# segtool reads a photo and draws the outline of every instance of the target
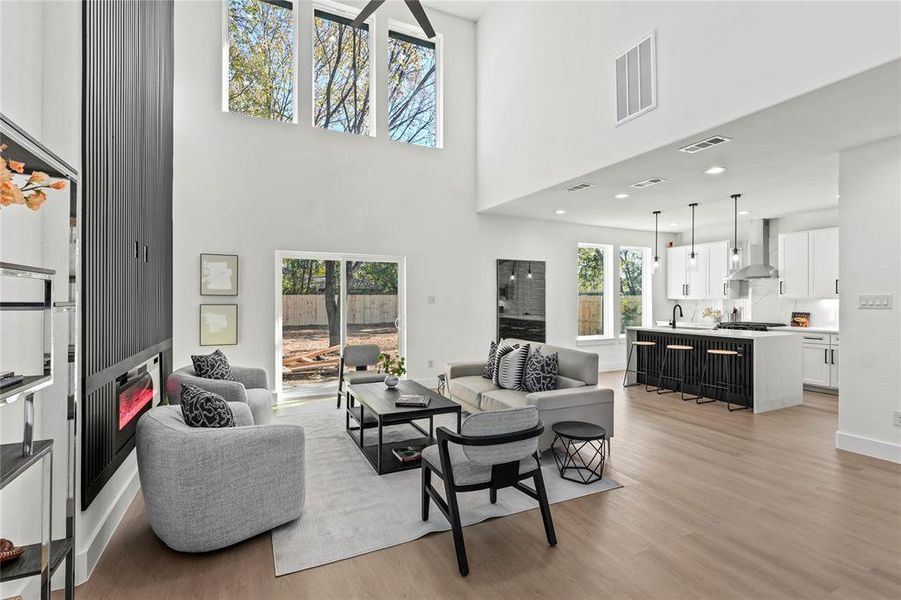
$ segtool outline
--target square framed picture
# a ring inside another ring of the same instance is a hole
[[[200,293],[204,296],[238,296],[238,256],[225,254],[201,254],[200,261]]]
[[[238,341],[238,304],[201,304],[200,309],[199,321],[200,327],[200,346],[213,346],[236,345]]]

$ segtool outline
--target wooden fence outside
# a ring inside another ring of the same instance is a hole
[[[579,299],[578,335],[597,335],[602,331],[603,319],[603,296],[595,295],[580,296]]]
[[[393,323],[398,316],[398,300],[396,295],[349,295],[348,300],[348,325],[364,324]],[[328,325],[324,296],[320,295],[287,295],[282,297],[283,301],[283,326]]]

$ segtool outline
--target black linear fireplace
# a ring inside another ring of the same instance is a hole
[[[121,375],[90,396],[83,409],[82,507],[88,506],[135,447],[136,425],[141,416],[160,401],[160,356],[156,355],[138,366]]]

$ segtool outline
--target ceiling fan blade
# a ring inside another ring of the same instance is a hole
[[[435,37],[436,33],[428,19],[424,10],[419,0],[404,0],[425,34],[430,39]]]
[[[361,11],[352,23],[353,26],[358,28],[362,26],[366,19],[367,19],[383,4],[385,0],[371,0]]]

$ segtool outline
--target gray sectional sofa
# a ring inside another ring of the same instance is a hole
[[[469,412],[500,410],[532,405],[537,407],[545,430],[540,439],[539,444],[542,450],[547,449],[553,440],[552,424],[562,421],[585,421],[604,427],[610,440],[614,434],[614,393],[612,389],[598,387],[598,356],[593,353],[511,338],[504,341],[516,344],[530,344],[532,353],[539,348],[543,354],[558,353],[560,372],[555,390],[533,393],[499,388],[481,375],[487,361],[449,363],[446,368],[447,389],[451,399],[459,403]]]

